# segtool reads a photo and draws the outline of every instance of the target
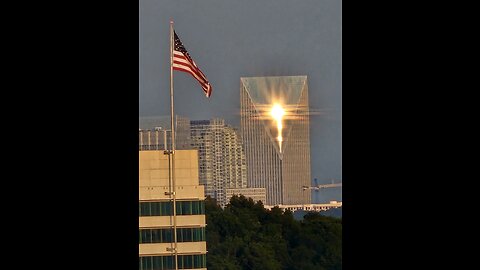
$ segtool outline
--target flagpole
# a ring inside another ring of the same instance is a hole
[[[176,196],[175,173],[175,138],[174,115],[174,105],[173,82],[173,52],[174,40],[173,35],[174,37],[173,26],[173,20],[170,20],[170,96],[171,118],[171,150],[172,166],[171,173],[172,185],[171,198],[173,198],[173,226],[174,246],[175,270],[178,270],[178,262],[177,239],[176,204]]]

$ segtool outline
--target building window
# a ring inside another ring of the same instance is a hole
[[[142,257],[139,257],[139,270],[167,270],[174,269],[175,264],[174,261],[174,256],[146,256]],[[206,268],[206,257],[205,253],[200,255],[178,255],[178,269],[193,269]]]
[[[173,214],[173,206],[172,202],[140,202],[139,207],[139,216],[169,216]],[[176,201],[176,215],[205,215],[205,208],[204,201]]]
[[[164,229],[139,229],[139,244],[154,243],[173,243],[173,229],[169,228]],[[206,241],[205,232],[205,227],[199,228],[177,228],[177,242],[197,242]]]

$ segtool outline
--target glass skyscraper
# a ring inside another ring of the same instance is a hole
[[[248,186],[254,188],[266,188],[266,204],[270,205],[311,203],[311,194],[303,190],[302,186],[310,186],[311,181],[310,162],[309,109],[307,76],[283,76],[279,77],[241,77],[240,96],[241,122],[241,133],[244,145],[247,167],[247,178]],[[272,117],[272,108],[278,103],[284,111],[284,115],[280,124]]]

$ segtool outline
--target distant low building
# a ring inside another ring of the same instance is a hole
[[[255,202],[262,201],[262,203],[266,203],[266,189],[264,188],[236,188],[234,189],[226,189],[226,199],[227,203],[229,202],[231,198],[235,195],[242,195],[246,197],[247,198],[251,198]]]
[[[309,211],[317,211],[315,212],[325,211],[330,209],[342,207],[342,202],[336,201],[331,201],[327,204],[307,204],[285,205],[264,205],[264,208],[270,210],[276,206],[280,208],[280,209],[284,211],[287,210],[294,212],[298,210]]]
[[[171,128],[170,117],[164,116],[158,116],[154,117],[139,117],[139,150],[152,150],[171,149]],[[183,150],[194,149],[191,147],[190,132],[190,121],[188,118],[176,115],[175,120],[175,142],[177,150]],[[167,148],[165,148],[165,140],[167,144]]]

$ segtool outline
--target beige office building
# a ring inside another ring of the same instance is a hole
[[[166,269],[175,269],[174,233],[173,204],[169,193],[173,191],[169,183],[169,167],[168,156],[162,151],[139,151],[139,270]],[[204,187],[199,185],[198,174],[198,157],[197,150],[177,150],[175,154],[176,204],[176,220],[178,269],[206,269],[206,254],[205,222]]]
[[[310,157],[309,114],[307,76],[282,76],[280,77],[247,77],[241,78],[240,93],[241,133],[245,150],[247,169],[247,178],[248,188],[266,188],[266,204],[270,205],[289,204],[310,204],[312,194],[303,192],[303,186],[311,186]],[[282,129],[271,115],[274,104],[280,104],[286,113],[282,119]]]

